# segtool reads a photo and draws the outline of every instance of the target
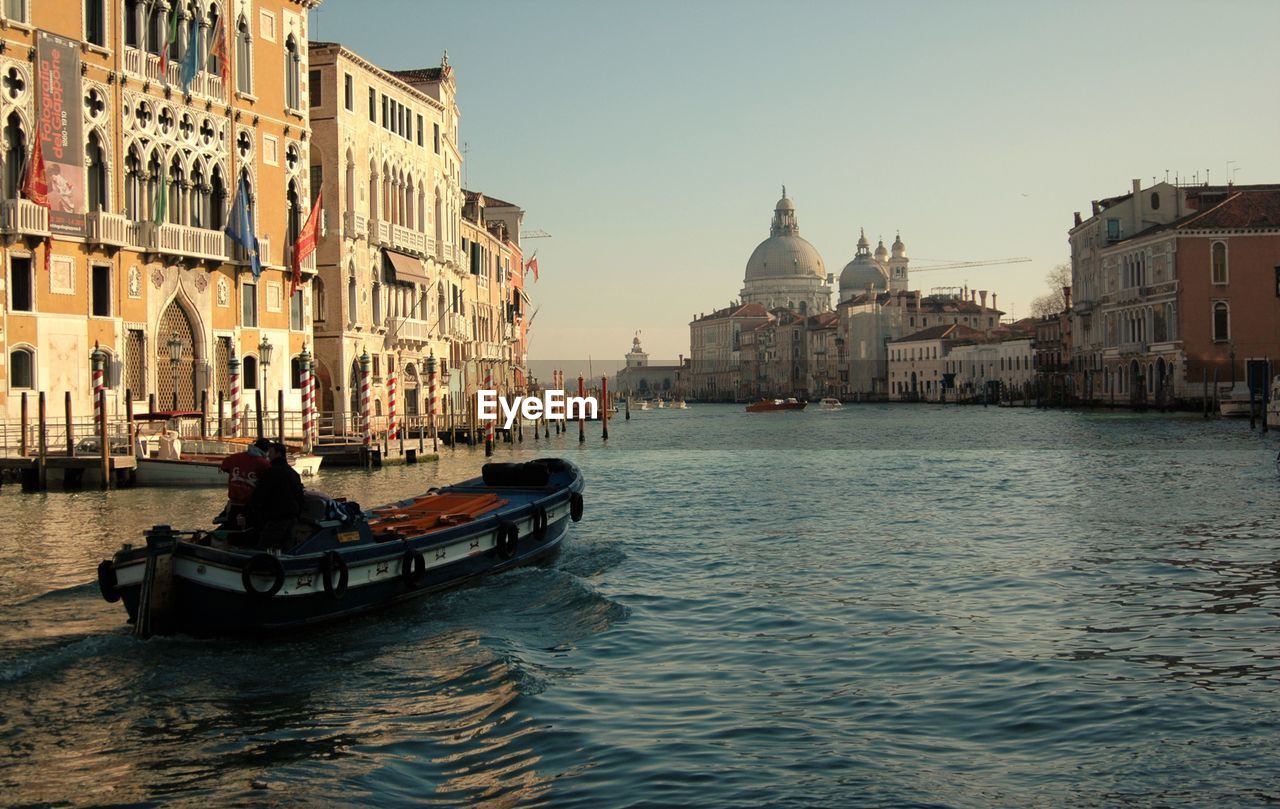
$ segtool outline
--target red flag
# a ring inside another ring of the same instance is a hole
[[[319,193],[297,240],[294,245],[292,259],[292,274],[290,290],[290,298],[302,283],[301,266],[302,261],[316,250],[317,238],[318,215],[322,207],[322,189]]]
[[[42,151],[42,140],[37,132],[35,138],[31,156],[28,160],[25,175],[21,189],[22,195],[29,201],[41,207],[50,208],[48,197],[48,181],[45,163]],[[52,246],[52,239],[50,235],[45,241],[45,269],[47,273],[50,269]]]
[[[538,264],[535,251],[535,254],[525,263],[525,270],[533,272],[535,283],[538,279]]]
[[[214,34],[214,39],[209,51],[217,61],[219,75],[225,87],[228,80],[228,65],[227,42],[225,31],[226,22],[220,21]]]

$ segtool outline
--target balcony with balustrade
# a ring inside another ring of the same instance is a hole
[[[131,244],[130,231],[130,222],[124,215],[114,214],[99,210],[91,212],[86,215],[86,231],[87,241],[92,244],[116,247],[123,247]]]
[[[0,231],[7,235],[45,237],[50,236],[49,221],[49,209],[24,199],[11,199],[0,202]]]
[[[229,250],[228,239],[223,231],[206,229],[168,223],[158,224],[151,222],[134,222],[128,240],[134,246],[149,252],[208,261],[221,262],[228,260]]]
[[[343,237],[349,239],[362,239],[370,236],[368,217],[363,214],[348,210],[344,212],[343,225]]]
[[[160,67],[160,57],[133,47],[124,47],[124,71],[147,81],[159,82],[178,89],[182,89],[182,60],[171,60],[163,72]],[[191,82],[189,89],[192,95],[197,95],[214,100],[226,102],[226,88],[221,76],[200,69]]]
[[[407,347],[419,347],[431,340],[431,323],[423,319],[409,317],[393,316],[386,319],[387,334],[390,339]]]
[[[449,312],[444,317],[444,323],[446,331],[450,336],[459,339],[466,339],[471,336],[465,316],[459,313]]]

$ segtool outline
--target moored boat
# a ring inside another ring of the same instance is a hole
[[[1249,386],[1245,383],[1237,383],[1220,395],[1219,402],[1220,415],[1224,417],[1249,417],[1251,404]]]
[[[221,464],[229,456],[247,449],[254,438],[207,438],[189,437],[190,433],[199,431],[200,411],[163,411],[135,416],[136,436],[136,486],[226,486],[227,474],[221,471]],[[301,445],[286,442],[289,463],[303,478],[317,475],[323,459],[319,456],[305,451]],[[184,420],[192,423],[183,425]]]
[[[785,399],[763,399],[749,404],[745,407],[747,412],[763,412],[797,410],[803,410],[806,406],[808,402],[798,400],[794,398],[789,398]]]
[[[520,464],[487,464],[481,477],[371,510],[311,492],[287,550],[256,549],[253,530],[181,530],[158,524],[147,532],[142,547],[128,544],[98,567],[98,580],[103,597],[110,602],[122,601],[140,636],[181,632],[199,636],[288,630],[347,617],[543,559],[557,550],[571,522],[582,517],[582,475],[574,464],[556,458]]]

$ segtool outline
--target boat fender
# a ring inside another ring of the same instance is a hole
[[[570,498],[570,515],[573,522],[577,522],[582,519],[584,507],[584,501],[581,493],[573,492]]]
[[[548,517],[546,508],[542,506],[537,506],[534,510],[532,524],[533,534],[540,539],[544,537],[548,524]]]
[[[248,560],[242,571],[242,583],[247,593],[253,596],[269,598],[275,595],[283,587],[285,580],[285,572],[282,564],[277,556],[266,553],[259,553]],[[253,579],[254,574],[272,575],[273,579],[272,585],[266,590],[259,590],[254,586]]]
[[[349,570],[345,559],[336,551],[330,550],[321,559],[320,570],[325,593],[336,600],[341,600],[347,592],[349,581]],[[333,575],[336,570],[338,579],[336,585],[333,580]]]
[[[503,522],[498,527],[496,537],[495,547],[500,558],[504,559],[511,559],[515,555],[519,540],[519,532],[517,526],[510,522]]]
[[[426,561],[422,553],[411,548],[407,548],[402,559],[402,577],[405,584],[412,589],[418,587],[424,580],[426,576]]]
[[[98,583],[102,597],[109,603],[114,603],[120,600],[121,596],[118,587],[117,575],[112,560],[103,560],[99,565],[97,571]]]

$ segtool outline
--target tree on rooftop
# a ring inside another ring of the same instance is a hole
[[[1031,306],[1031,315],[1035,317],[1045,317],[1060,313],[1066,309],[1066,300],[1063,288],[1071,286],[1071,267],[1066,263],[1057,265],[1047,274],[1045,279],[1050,291],[1033,299]]]

